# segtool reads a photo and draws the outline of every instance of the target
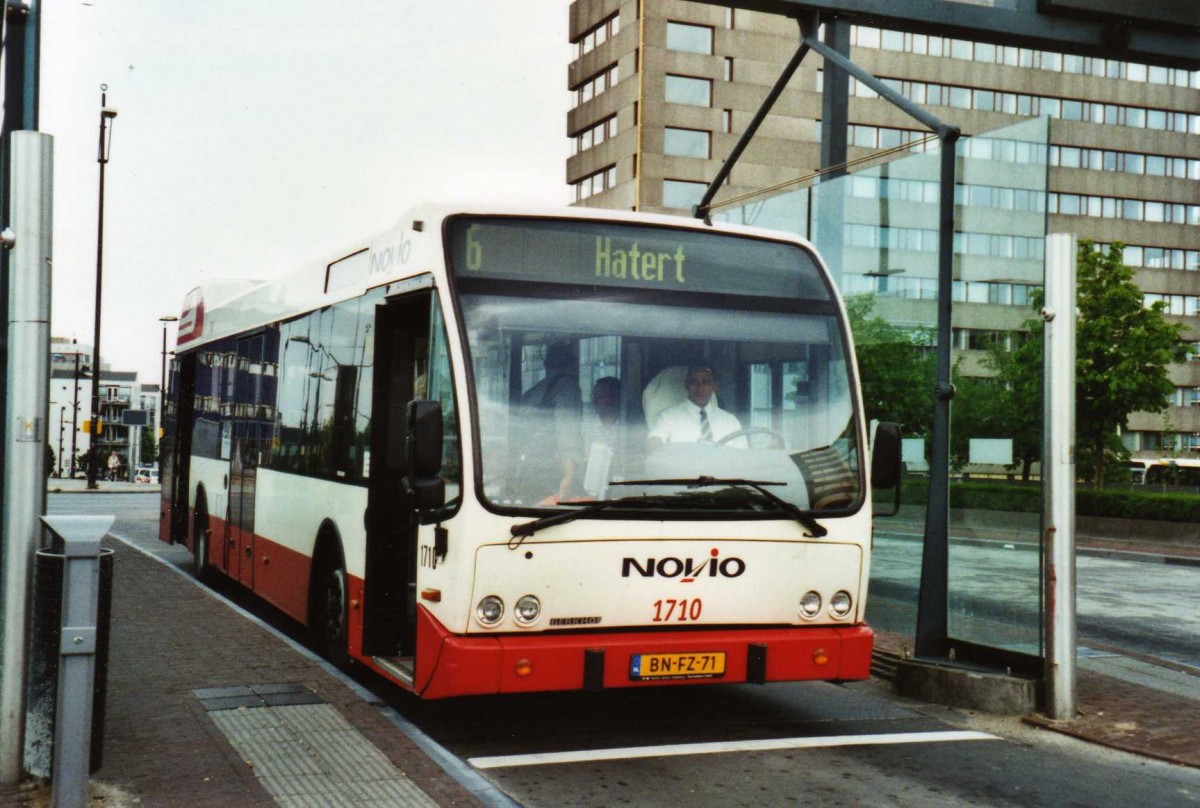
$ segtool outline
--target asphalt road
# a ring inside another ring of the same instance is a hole
[[[1200,566],[1170,565],[1080,555],[1076,561],[1077,635],[1082,646],[1110,647],[1191,667],[1200,675]],[[951,543],[950,610],[951,636],[1036,653],[1038,632],[1042,619],[1038,612],[1039,571],[1037,546],[1002,540]],[[872,625],[912,635],[915,616],[912,611],[920,578],[921,540],[912,534],[889,531],[886,523],[876,534],[868,615]]]
[[[520,804],[532,806],[671,805],[709,806],[806,804],[895,806],[1200,805],[1200,771],[1167,765],[1103,749],[1004,719],[898,700],[876,681],[840,686],[818,683],[753,686],[682,687],[595,694],[553,694],[422,702],[367,677],[399,712],[452,754],[475,768]],[[157,542],[154,495],[52,495],[52,513],[115,513],[114,533],[185,566],[186,554]]]

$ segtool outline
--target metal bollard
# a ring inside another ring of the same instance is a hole
[[[101,555],[111,556],[111,551],[102,551],[100,543],[113,521],[113,517],[52,516],[41,519],[53,533],[62,553],[40,551],[38,555],[59,556],[62,564],[61,623],[57,652],[57,682],[54,711],[52,764],[52,805],[56,808],[73,808],[86,805],[88,800],[88,776],[91,768],[94,731],[93,720],[96,706],[97,655],[108,627],[99,619],[109,611],[100,605]],[[36,733],[27,734],[27,741],[34,740]],[[99,707],[102,715],[103,695],[101,691]]]

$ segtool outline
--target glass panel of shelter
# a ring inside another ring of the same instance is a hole
[[[900,419],[906,435],[904,453],[910,493],[898,518],[877,524],[867,620],[877,627],[911,637],[915,633],[922,535],[926,518],[925,485],[932,411],[933,355],[936,344],[937,251],[939,158],[936,146],[923,152],[877,165],[836,180],[761,197],[715,212],[713,219],[791,231],[810,238],[828,263],[850,311],[868,418]],[[1017,332],[1032,314],[1030,290],[1042,286],[1049,120],[1040,118],[959,141],[953,326],[960,331]],[[952,509],[950,522],[949,637],[1036,655],[1041,650],[1040,514]],[[986,421],[970,398],[961,395],[952,409],[952,488],[976,481],[1029,488],[1039,500],[1040,482],[1023,482],[1022,458],[1002,451],[1022,444],[1008,425]],[[989,376],[985,350],[959,350],[957,375]],[[910,355],[909,374],[891,375],[895,363],[872,363],[871,355],[900,345]],[[797,363],[783,389],[804,389],[802,363]],[[762,368],[756,389],[763,396],[777,394]],[[1016,345],[1016,336],[997,341],[1002,346]],[[886,410],[915,399],[908,409]]]

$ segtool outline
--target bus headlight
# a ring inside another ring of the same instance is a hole
[[[490,595],[483,598],[479,603],[477,607],[477,618],[482,625],[489,626],[493,626],[499,623],[504,613],[504,605],[502,600],[498,596]]]
[[[814,617],[819,613],[822,603],[821,595],[815,591],[809,591],[803,595],[800,601],[800,612],[803,617],[810,618]]]
[[[525,595],[518,600],[514,609],[514,616],[517,622],[522,625],[529,625],[535,622],[540,615],[541,607],[538,598],[532,595]]]
[[[837,617],[845,617],[850,613],[852,605],[852,600],[850,594],[844,590],[838,592],[831,598],[830,605],[831,612]]]

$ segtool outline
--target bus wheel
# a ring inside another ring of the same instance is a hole
[[[349,662],[347,647],[347,623],[348,619],[346,574],[339,562],[327,562],[317,576],[312,627],[314,645],[329,661],[338,666],[346,666]]]
[[[202,507],[197,510],[195,520],[192,547],[193,553],[193,569],[196,578],[201,581],[206,581],[211,578],[212,568],[208,562],[208,557],[210,533],[208,516],[205,509]]]

